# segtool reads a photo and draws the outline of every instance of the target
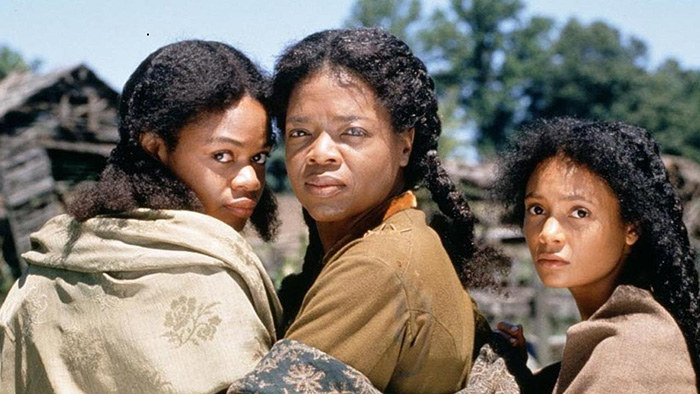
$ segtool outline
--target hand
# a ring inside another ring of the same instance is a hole
[[[523,360],[527,360],[527,354],[526,341],[524,337],[522,325],[513,325],[509,323],[503,322],[499,322],[495,331],[504,337],[511,345],[517,352],[518,356],[522,358]]]

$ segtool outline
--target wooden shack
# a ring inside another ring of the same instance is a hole
[[[39,228],[46,220],[63,211],[63,196],[77,183],[84,180],[95,179],[105,164],[107,156],[118,140],[117,119],[118,93],[99,78],[87,66],[80,65],[42,75],[30,73],[12,74],[0,82],[0,237],[3,247],[3,257],[16,277],[22,264],[17,256],[30,248],[29,234]]]

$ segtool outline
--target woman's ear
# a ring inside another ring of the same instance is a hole
[[[415,134],[415,128],[410,128],[398,134],[400,139],[402,148],[400,166],[403,167],[407,166],[409,161]]]
[[[150,155],[157,160],[164,164],[167,164],[168,158],[168,150],[164,140],[159,136],[155,133],[145,132],[139,137],[139,141],[142,148]]]
[[[629,223],[627,224],[626,225],[626,231],[625,242],[627,246],[631,248],[637,241],[639,238],[640,232],[638,224],[634,223]]]

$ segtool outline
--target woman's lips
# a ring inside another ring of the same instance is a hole
[[[320,197],[329,197],[338,194],[345,186],[345,184],[337,179],[332,177],[325,176],[323,177],[315,177],[309,180],[304,183],[304,188],[311,194]]]
[[[562,267],[569,264],[569,262],[562,258],[554,255],[542,255],[537,257],[537,264],[544,267],[555,268]]]
[[[243,218],[247,218],[251,216],[254,210],[257,203],[255,200],[248,198],[238,198],[232,202],[224,205],[230,211],[236,216]]]

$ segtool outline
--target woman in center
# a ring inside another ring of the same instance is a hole
[[[273,91],[274,116],[285,138],[287,172],[293,189],[303,207],[310,234],[302,273],[285,278],[280,293],[289,327],[285,337],[322,350],[364,373],[379,390],[390,392],[454,392],[466,385],[474,352],[489,334],[488,327],[474,305],[464,286],[488,281],[486,260],[495,255],[490,251],[478,250],[473,241],[474,218],[463,195],[457,191],[438,160],[437,146],[441,128],[434,85],[423,64],[401,40],[379,29],[354,29],[317,32],[289,48],[277,62]],[[429,227],[412,191],[425,184],[443,214],[433,224],[437,231]]]

